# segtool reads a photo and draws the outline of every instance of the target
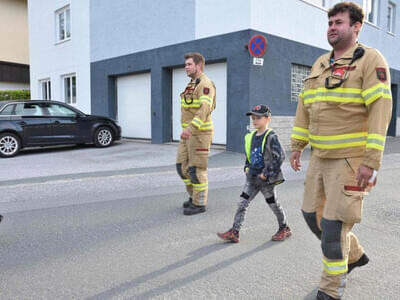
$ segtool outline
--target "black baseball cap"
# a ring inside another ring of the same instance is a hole
[[[246,113],[247,116],[253,115],[260,116],[264,116],[268,117],[271,116],[271,112],[268,106],[264,104],[260,104],[253,107],[252,110]]]

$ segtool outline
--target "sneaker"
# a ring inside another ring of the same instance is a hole
[[[277,233],[272,236],[272,241],[283,241],[288,238],[292,235],[290,228],[287,226],[280,228]]]
[[[191,196],[188,200],[183,203],[183,208],[187,208],[191,205],[189,204],[192,204],[192,199]]]
[[[184,215],[193,215],[205,212],[206,211],[206,207],[204,206],[198,206],[192,203],[190,203],[188,207],[184,208]]]
[[[319,290],[317,294],[316,300],[339,300],[341,299],[334,298],[323,292]]]
[[[349,264],[348,265],[348,269],[347,274],[349,274],[354,268],[363,266],[369,263],[369,259],[365,253],[364,253],[359,260],[353,263]]]
[[[239,241],[239,232],[233,229],[231,229],[224,233],[217,233],[218,237],[222,238],[221,239],[235,243],[238,243]]]

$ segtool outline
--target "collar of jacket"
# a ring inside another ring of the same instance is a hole
[[[349,63],[353,56],[355,49],[359,47],[365,48],[363,45],[357,42],[352,47],[348,49],[340,59],[336,60],[335,59],[335,64],[340,65],[345,65]],[[332,56],[333,58],[333,50],[332,50],[328,53],[327,53],[323,60],[321,62],[321,67],[328,68],[330,67],[330,60]]]
[[[205,76],[204,72],[202,72],[199,77],[195,78],[196,79],[191,79],[191,82],[196,82],[196,80],[200,79],[200,82]]]

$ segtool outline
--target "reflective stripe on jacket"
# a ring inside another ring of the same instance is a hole
[[[313,153],[322,158],[364,157],[363,164],[374,169],[379,169],[383,153],[388,125],[391,118],[392,100],[390,86],[390,72],[384,57],[376,50],[357,43],[331,66],[330,61],[332,52],[326,54],[317,59],[312,68],[311,73],[305,80],[304,88],[299,97],[295,120],[291,138],[291,151],[302,151],[309,143],[313,148]],[[358,46],[364,49],[364,55],[349,65],[355,50]],[[342,83],[337,88],[326,88],[326,79],[332,85],[336,83]]]

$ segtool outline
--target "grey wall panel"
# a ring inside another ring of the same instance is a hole
[[[91,78],[92,110],[93,114],[101,114],[114,117],[116,112],[115,83],[116,76],[151,71],[152,115],[152,143],[161,143],[170,141],[172,137],[171,127],[172,101],[179,101],[171,98],[172,81],[171,71],[173,67],[183,66],[184,54],[191,51],[201,52],[205,57],[207,62],[227,61],[227,149],[232,151],[243,152],[243,136],[246,132],[246,127],[249,121],[245,114],[252,106],[261,103],[267,103],[271,108],[273,115],[291,116],[295,114],[297,103],[290,100],[290,80],[292,63],[310,66],[325,50],[252,30],[246,30],[178,44],[117,57],[91,63]],[[269,42],[263,66],[253,66],[251,57],[245,47],[251,37],[256,34],[264,34]],[[391,70],[393,83],[400,84],[400,71]]]

